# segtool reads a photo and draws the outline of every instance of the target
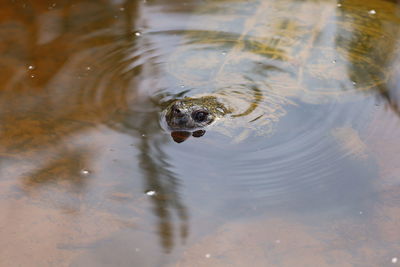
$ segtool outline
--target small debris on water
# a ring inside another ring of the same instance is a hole
[[[221,54],[224,56],[227,54],[224,50]]]
[[[140,135],[143,137],[146,137],[146,135],[144,134]]]
[[[279,240],[274,241],[278,244],[282,242]]]
[[[206,258],[210,258],[211,256],[211,254],[206,254],[205,256]]]
[[[358,84],[354,81],[351,83],[354,85]]]
[[[363,211],[359,211],[359,214],[362,215],[363,213]]]
[[[33,75],[30,75],[31,78],[35,78],[35,75],[31,74]]]
[[[179,86],[182,88],[184,88],[186,86],[182,84],[182,85]]]
[[[156,194],[156,192],[152,190],[148,190],[150,191],[146,191],[145,194],[149,196],[155,196]]]
[[[134,33],[134,35],[139,37],[140,35],[141,37],[141,32],[138,31]]]
[[[30,70],[34,70],[35,68],[33,65],[29,65],[28,68]]]
[[[336,64],[334,63],[338,62],[336,60],[332,60],[332,63]]]
[[[398,258],[397,257],[393,257],[395,258],[392,258],[391,262],[393,263],[397,263],[398,262]]]
[[[125,9],[126,8],[122,7],[118,9],[121,11],[124,11]]]
[[[339,3],[338,2],[337,7],[342,7],[342,5],[343,4]]]
[[[90,71],[91,69],[90,65],[89,67],[88,65],[86,68],[87,71]]]
[[[135,248],[135,252],[139,252],[141,250],[139,248]]]
[[[88,170],[84,169],[80,171],[82,172],[81,173],[84,175],[87,175],[91,172]]]
[[[372,9],[373,10],[369,10],[368,13],[371,15],[375,15],[376,13],[376,11]]]

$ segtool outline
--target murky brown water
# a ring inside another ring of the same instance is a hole
[[[226,0],[222,1],[167,1],[157,0],[135,1],[42,1],[7,0],[0,2],[0,208],[0,266],[395,266],[400,264],[400,109],[400,8],[395,1],[289,1]],[[174,142],[165,124],[162,111],[168,101],[186,96],[197,97],[209,94],[225,100],[235,111],[205,129],[204,137],[190,137],[181,143]]]

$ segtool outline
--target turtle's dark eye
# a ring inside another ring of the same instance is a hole
[[[192,114],[193,119],[198,122],[203,122],[207,119],[208,113],[204,111],[197,111]]]

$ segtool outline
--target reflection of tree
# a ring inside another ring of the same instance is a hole
[[[119,131],[129,134],[140,134],[140,143],[138,144],[139,152],[139,164],[144,177],[144,184],[145,192],[154,191],[154,195],[150,196],[154,205],[154,211],[158,219],[158,232],[161,239],[163,248],[168,252],[174,247],[174,240],[173,211],[175,210],[181,223],[179,231],[182,239],[186,239],[188,232],[188,216],[186,208],[180,199],[179,194],[180,183],[174,172],[170,170],[171,166],[168,161],[168,155],[164,152],[162,147],[165,143],[164,135],[158,135],[159,127],[158,123],[159,115],[158,108],[154,112],[140,113],[139,116],[132,116],[123,113],[119,114],[120,119],[113,120],[109,126]],[[148,106],[152,106],[152,103],[143,103],[140,105]]]
[[[159,129],[158,124],[158,110],[149,102],[145,102],[147,113],[126,112],[136,103],[137,90],[140,86],[137,77],[143,73],[143,64],[152,64],[152,51],[139,42],[146,42],[146,37],[138,37],[133,34],[139,18],[139,1],[126,0],[120,7],[107,0],[97,1],[76,0],[68,2],[63,1],[51,3],[43,0],[37,1],[16,1],[0,8],[0,35],[4,41],[0,46],[0,52],[4,59],[0,75],[1,109],[0,154],[2,158],[13,159],[16,166],[30,162],[30,169],[22,174],[24,189],[29,193],[47,185],[59,184],[61,188],[67,180],[73,192],[84,193],[89,175],[82,173],[83,169],[90,169],[95,152],[88,148],[82,149],[68,143],[73,136],[83,133],[100,125],[107,125],[115,130],[123,132],[141,140],[139,161],[142,170],[145,187],[158,192],[152,199],[155,213],[159,219],[158,228],[163,247],[168,251],[173,248],[173,219],[170,211],[175,209],[182,223],[181,230],[183,239],[187,234],[187,213],[178,195],[179,183],[167,164],[167,156],[163,151],[163,143],[157,141]],[[126,121],[128,115],[130,120],[144,122],[136,125],[119,125],[117,120]],[[147,137],[141,138],[143,132]],[[125,114],[121,118],[117,114]]]
[[[154,190],[156,194],[152,197],[154,205],[154,210],[159,219],[158,226],[158,230],[163,246],[166,251],[170,251],[174,247],[173,238],[174,237],[173,230],[171,208],[177,211],[179,219],[183,221],[180,230],[181,238],[185,239],[188,233],[187,214],[186,209],[180,201],[178,189],[180,185],[178,180],[174,173],[168,169],[167,155],[161,150],[160,143],[155,143],[155,152],[152,153],[150,144],[148,139],[145,136],[139,146],[140,150],[140,162],[145,179],[145,187],[149,190]]]

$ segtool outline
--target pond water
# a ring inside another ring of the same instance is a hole
[[[0,266],[250,266],[395,266],[400,264],[400,62],[400,5],[394,1],[375,0],[361,1],[232,0],[144,1],[114,0],[37,1],[11,0],[2,2],[0,12],[0,208]],[[169,129],[164,110],[176,99],[200,99],[212,95],[231,110],[195,135],[190,129]]]

